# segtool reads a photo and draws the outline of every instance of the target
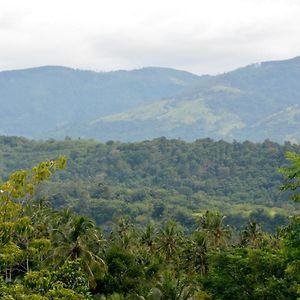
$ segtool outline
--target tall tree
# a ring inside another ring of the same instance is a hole
[[[206,211],[202,216],[200,216],[198,228],[198,230],[206,232],[207,242],[208,246],[215,249],[219,249],[227,246],[229,239],[230,241],[231,234],[231,230],[229,226],[225,226],[224,222],[225,216],[221,216],[219,212]]]
[[[93,220],[83,216],[75,216],[66,224],[55,230],[53,239],[55,240],[54,258],[59,264],[63,264],[67,260],[76,260],[80,258],[86,271],[89,276],[89,281],[91,286],[95,286],[95,279],[104,275],[106,271],[106,265],[104,261],[100,256],[103,242],[102,235]]]

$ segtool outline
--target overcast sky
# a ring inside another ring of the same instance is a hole
[[[284,59],[300,55],[300,0],[294,0],[143,0],[25,0],[0,0],[0,70],[14,69],[46,65],[62,65],[77,68],[104,71],[120,69],[130,69],[148,66],[162,66],[186,70],[199,74],[207,73],[212,74],[219,73],[252,63],[268,60]]]

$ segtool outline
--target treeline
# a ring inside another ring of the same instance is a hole
[[[65,158],[61,158],[40,163],[30,171],[19,171],[10,175],[8,180],[1,185],[0,202],[0,273],[2,277],[0,281],[0,298],[6,300],[45,300],[52,299],[78,300],[89,299],[114,300],[130,299],[149,300],[199,300],[203,299],[248,300],[298,299],[300,295],[300,219],[298,214],[291,218],[288,225],[277,229],[276,234],[265,233],[255,221],[250,221],[236,234],[231,227],[224,224],[224,217],[218,212],[207,211],[197,217],[196,228],[187,234],[178,223],[168,220],[159,225],[152,223],[142,226],[132,224],[128,218],[124,217],[110,227],[109,232],[104,235],[91,218],[73,214],[69,209],[57,210],[47,207],[42,199],[34,197],[42,183],[49,178],[55,170],[64,168],[66,164]],[[300,156],[290,154],[291,166],[282,170],[286,175],[285,189],[294,191],[293,200],[299,201]]]
[[[162,222],[166,219],[174,219],[186,228],[191,229],[196,226],[197,213],[207,210],[218,210],[227,216],[225,223],[241,228],[249,218],[260,223],[266,231],[274,231],[277,226],[287,224],[287,217],[295,212],[295,206],[288,201],[287,193],[280,193],[279,189],[283,177],[275,170],[287,164],[283,154],[287,151],[299,152],[300,146],[289,143],[282,145],[268,141],[263,143],[239,142],[230,143],[205,139],[189,143],[179,140],[170,140],[163,138],[136,143],[122,143],[110,141],[104,144],[90,140],[72,140],[68,138],[64,141],[32,141],[22,138],[1,136],[0,141],[0,166],[2,181],[6,180],[9,173],[17,169],[27,169],[40,161],[47,160],[62,154],[68,156],[68,169],[54,176],[52,184],[47,184],[39,190],[39,198],[43,197],[56,207],[70,206],[74,211],[90,216],[105,229],[111,221],[115,221],[125,215],[129,216],[135,224],[145,224],[151,221]]]
[[[266,231],[274,231],[276,227],[287,223],[287,217],[295,212],[295,208],[287,199],[287,194],[280,193],[279,189],[283,177],[275,170],[287,164],[283,154],[287,151],[299,152],[300,146],[289,143],[282,145],[268,141],[263,143],[239,142],[228,143],[223,141],[215,142],[207,138],[190,143],[179,140],[170,140],[163,138],[136,143],[121,143],[112,141],[105,143],[92,141],[72,140],[68,138],[64,141],[49,140],[44,142],[32,141],[22,138],[1,136],[0,141],[0,168],[3,182],[12,170],[29,168],[40,161],[47,160],[62,154],[68,156],[68,169],[54,176],[54,183],[45,185],[40,191],[39,195],[56,207],[70,206],[78,213],[89,215],[105,228],[111,221],[119,219],[122,215],[128,215],[135,223],[145,224],[151,221],[160,222],[172,218],[185,227],[191,229],[196,226],[195,214],[208,210],[218,210],[227,215],[226,223],[241,228],[249,218],[260,223]]]

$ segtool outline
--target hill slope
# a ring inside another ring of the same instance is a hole
[[[94,141],[74,140],[37,142],[21,138],[0,136],[0,166],[2,181],[13,170],[21,168],[28,169],[40,161],[52,159],[62,154],[68,156],[68,165],[65,171],[57,173],[53,178],[54,184],[49,184],[42,189],[38,199],[48,199],[52,205],[64,207],[70,206],[79,213],[91,215],[99,224],[107,224],[111,221],[125,215],[130,215],[135,222],[142,223],[152,220],[161,221],[165,218],[173,218],[179,221],[186,227],[190,227],[193,222],[193,214],[205,211],[206,209],[222,211],[234,225],[241,225],[249,216],[263,223],[270,229],[284,220],[284,216],[295,213],[297,206],[287,199],[287,194],[279,191],[283,177],[276,170],[286,164],[284,157],[286,151],[300,152],[300,146],[289,143],[282,145],[268,141],[261,143],[244,142],[240,143],[215,142],[209,139],[198,140],[192,143],[162,138],[136,143],[109,142],[105,144]]]
[[[74,123],[81,122],[104,115],[120,112],[140,104],[167,97],[171,97],[180,92],[187,86],[197,80],[198,76],[186,72],[163,68],[147,68],[130,71],[121,71],[102,73],[78,70],[62,67],[42,67],[30,69],[0,72],[0,101],[1,105],[0,116],[0,133],[10,135],[21,135],[34,138],[50,138],[50,131],[55,132],[57,127]],[[69,133],[65,132],[62,137]]]
[[[184,93],[172,99],[167,99],[137,107],[126,112],[98,118],[73,129],[85,136],[91,136],[102,139],[135,140],[165,136],[171,138],[182,138],[190,140],[208,136],[217,139],[234,140],[246,140],[261,141],[268,138],[281,142],[288,140],[300,143],[300,57],[292,60],[268,62],[252,65],[221,75],[200,78],[198,82],[191,86],[187,87]]]
[[[165,136],[169,138],[181,138],[189,140],[206,137],[228,140],[245,140],[262,141],[267,138],[280,142],[287,140],[300,143],[300,57],[288,60],[265,62],[244,67],[231,72],[214,76],[197,76],[186,72],[161,68],[147,68],[139,70],[102,73],[76,70],[60,67],[46,67],[6,72],[0,72],[0,97],[1,101],[0,122],[0,133],[10,135],[20,135],[36,138],[64,138],[65,136],[91,138],[106,140],[136,141]]]

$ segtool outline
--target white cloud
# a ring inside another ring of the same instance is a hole
[[[248,63],[265,60],[286,58],[300,55],[300,2],[295,0],[212,0],[208,1],[198,0],[151,0],[109,0],[71,0],[29,0],[25,1],[9,0],[0,0],[0,69],[10,69],[52,64],[72,66],[78,68],[102,70],[137,68],[142,66],[157,65],[184,69],[199,73],[213,73],[226,71]]]

